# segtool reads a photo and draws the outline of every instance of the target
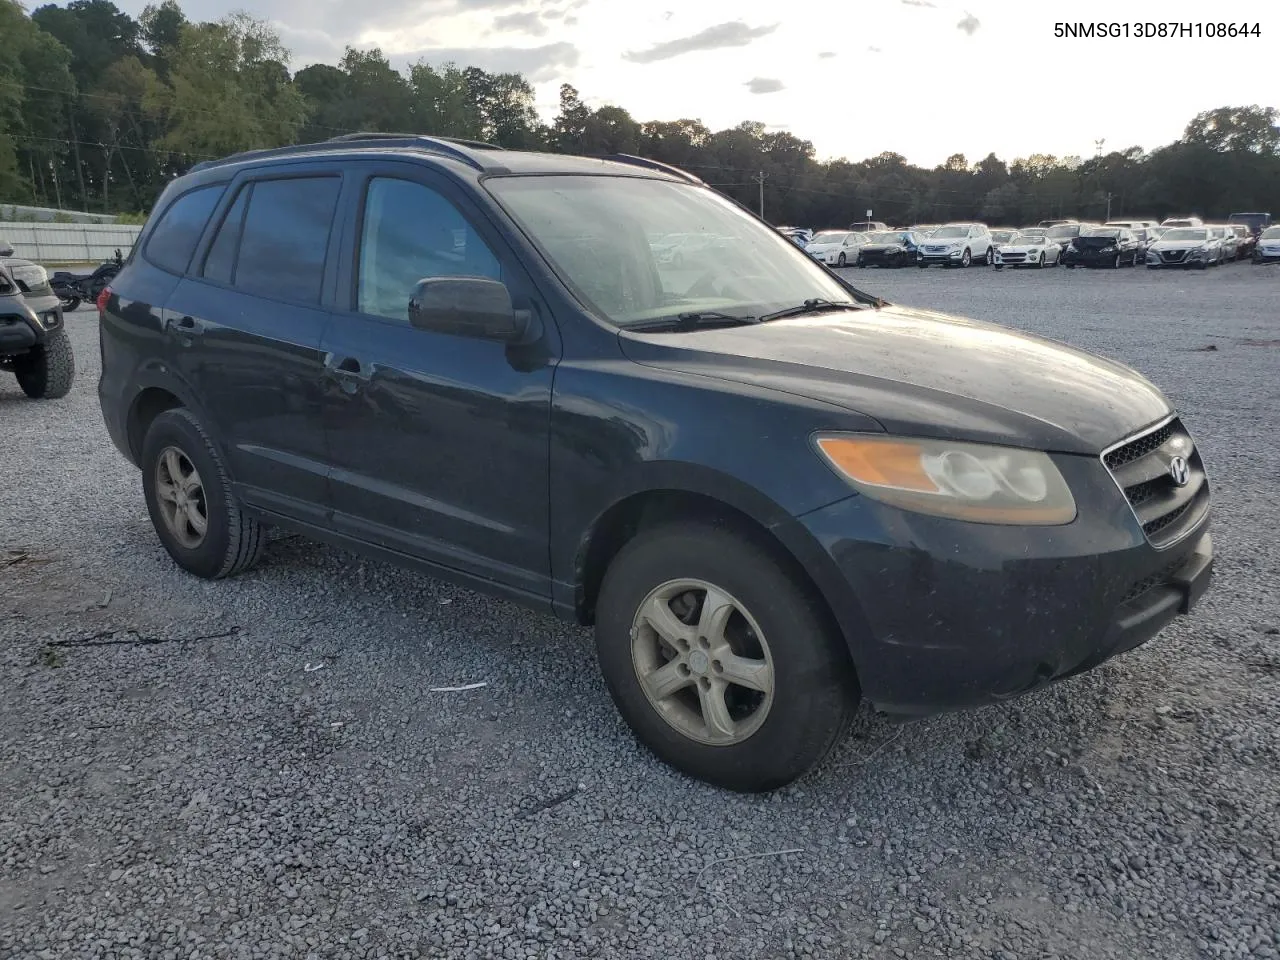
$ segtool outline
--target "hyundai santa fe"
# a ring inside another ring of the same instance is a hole
[[[1210,492],[1201,457],[1183,420],[1156,387],[1122,364],[979,321],[894,305],[856,289],[744,209],[685,172],[637,157],[579,158],[507,151],[446,139],[368,135],[208,161],[167,186],[124,268],[100,299],[101,407],[113,442],[141,471],[142,489],[159,541],[182,569],[215,580],[247,570],[262,556],[267,527],[287,528],[594,627],[600,669],[618,709],[643,743],[676,768],[731,790],[769,790],[799,777],[831,750],[860,699],[904,718],[1004,700],[1088,669],[1144,642],[1199,600],[1211,575]],[[704,234],[730,238],[736,256],[679,265],[655,255],[651,238]]]

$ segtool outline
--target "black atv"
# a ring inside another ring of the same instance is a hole
[[[43,296],[22,290],[25,284],[14,278],[12,260],[0,261],[0,370],[14,373],[24,393],[34,399],[54,399],[64,397],[70,391],[75,375],[74,355],[64,327],[61,306],[50,290]],[[27,262],[18,260],[18,271]]]
[[[117,247],[113,258],[104,262],[90,274],[77,274],[66,271],[58,271],[52,274],[49,281],[52,288],[65,310],[73,310],[83,302],[95,303],[98,297],[123,266],[122,251]]]

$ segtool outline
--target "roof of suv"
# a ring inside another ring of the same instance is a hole
[[[445,162],[456,171],[460,167],[470,168],[476,175],[495,174],[582,174],[635,176],[640,168],[652,177],[701,184],[701,179],[672,165],[624,154],[613,154],[596,158],[537,152],[513,151],[477,141],[394,133],[359,133],[320,142],[244,152],[198,164],[189,171],[195,173],[241,164],[254,164],[289,158],[302,158],[318,156],[357,157],[388,153],[427,158]]]

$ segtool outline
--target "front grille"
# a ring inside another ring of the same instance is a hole
[[[1156,572],[1134,584],[1122,598],[1120,603],[1125,604],[1137,599],[1152,589],[1170,582],[1171,577],[1177,569],[1185,563],[1187,559],[1183,557],[1166,565]]]
[[[1160,254],[1163,261],[1167,263],[1173,263],[1180,262],[1186,257],[1186,251],[1161,251]]]
[[[1197,525],[1208,509],[1210,493],[1201,458],[1190,436],[1178,419],[1173,420],[1121,443],[1103,454],[1102,461],[1124,493],[1149,542],[1158,548],[1169,546],[1178,541]],[[1179,487],[1171,471],[1171,464],[1176,456],[1186,461],[1188,475],[1186,483]]]
[[[1001,255],[1003,261],[1008,263],[1025,261],[1027,256],[1025,253],[1007,253]]]

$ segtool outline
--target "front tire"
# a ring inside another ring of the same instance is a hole
[[[640,534],[621,549],[606,573],[597,606],[596,641],[602,672],[615,704],[640,741],[665,762],[686,774],[724,788],[746,792],[771,790],[795,780],[823,759],[837,742],[858,700],[843,639],[818,611],[812,591],[782,567],[758,540],[722,526],[682,523],[665,525]]]
[[[967,268],[971,266],[972,260],[971,251],[968,249],[964,249],[960,262],[960,268]]]
[[[1043,269],[1045,265],[1045,256],[1043,252],[1039,254],[1037,259],[1036,266],[1037,269]]]
[[[235,496],[220,454],[195,415],[183,407],[162,412],[152,423],[144,438],[141,461],[144,498],[159,539],[174,561],[187,572],[206,579],[220,579],[248,570],[260,560],[266,545],[266,530],[257,519],[246,514]]]
[[[987,266],[993,265],[994,261],[994,252],[992,248],[988,246],[985,256],[985,262]]]
[[[30,399],[60,399],[68,394],[74,381],[75,373],[74,353],[64,328],[59,328],[46,334],[46,339],[27,353],[16,357],[13,362],[13,369],[20,387]]]
[[[845,253],[841,252],[838,256],[837,261],[837,265],[842,268],[847,265],[847,259]]]

